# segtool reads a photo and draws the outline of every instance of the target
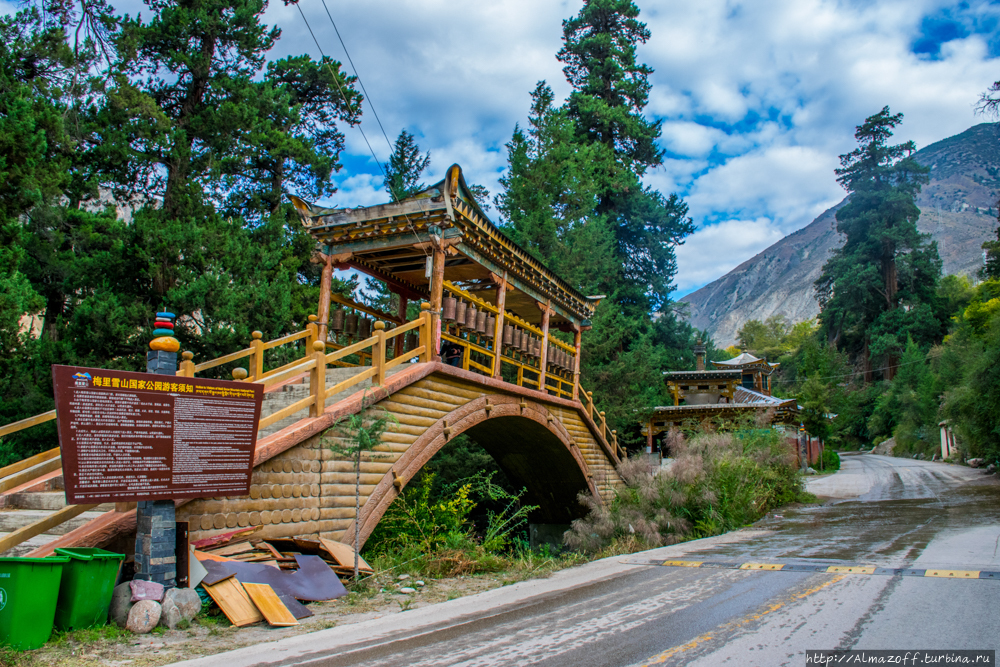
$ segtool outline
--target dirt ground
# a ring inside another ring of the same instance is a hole
[[[177,661],[209,655],[250,645],[279,640],[291,636],[405,612],[510,584],[529,577],[522,573],[512,574],[499,573],[421,580],[414,576],[402,581],[392,575],[384,575],[378,580],[370,580],[364,590],[333,601],[308,604],[314,616],[300,620],[298,627],[271,627],[263,622],[237,629],[213,606],[212,613],[200,615],[187,629],[169,630],[158,628],[149,635],[132,635],[113,626],[58,636],[38,650],[25,652],[0,651],[0,664],[4,667],[156,667]],[[398,592],[399,587],[415,587],[416,593],[406,594]]]

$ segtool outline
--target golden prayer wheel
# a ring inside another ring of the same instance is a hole
[[[467,330],[472,331],[476,329],[478,314],[477,308],[471,303],[466,310],[465,324],[464,326]]]
[[[508,324],[503,326],[503,345],[508,346],[512,346],[514,343],[514,327]]]
[[[455,321],[456,315],[456,310],[458,301],[455,297],[447,296],[443,298],[442,305],[442,319],[447,322],[451,322]]]
[[[534,339],[533,344],[534,348],[533,351],[533,356],[540,359],[541,355],[542,343],[540,339]]]
[[[490,339],[494,338],[496,323],[496,319],[493,315],[488,315],[486,319],[486,329],[485,334],[486,338]]]
[[[371,328],[372,324],[371,320],[363,316],[359,321],[359,330],[358,334],[360,339],[368,339],[371,335]]]
[[[457,300],[456,308],[455,321],[459,326],[464,326],[466,322],[467,310],[468,304],[461,300]]]
[[[344,329],[345,313],[343,309],[338,309],[333,311],[331,319],[331,328],[334,332],[339,333],[343,332]]]
[[[353,337],[357,335],[358,331],[359,316],[357,312],[351,312],[346,315],[345,320],[345,333],[349,336]]]
[[[528,336],[527,331],[521,330],[518,337],[516,339],[516,344],[518,348],[522,353],[527,354],[529,347]]]
[[[484,310],[478,312],[477,317],[476,327],[476,331],[480,334],[485,334],[487,329],[487,321],[488,313]]]

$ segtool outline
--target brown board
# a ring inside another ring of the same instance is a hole
[[[203,585],[204,589],[222,610],[229,620],[237,627],[241,627],[264,620],[263,616],[251,600],[239,581],[234,578],[229,578],[213,585]]]
[[[243,583],[243,586],[250,598],[270,625],[275,626],[287,626],[298,625],[296,618],[287,608],[268,584]]]
[[[58,430],[67,500],[69,504],[248,495],[263,393],[262,385],[248,383],[53,365]]]

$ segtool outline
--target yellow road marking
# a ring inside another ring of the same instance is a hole
[[[874,574],[876,568],[873,566],[831,566],[825,571],[829,573],[842,573],[865,574]]]
[[[699,567],[704,563],[700,561],[669,560],[662,563],[663,566],[681,567]]]
[[[740,566],[740,570],[767,570],[774,571],[781,570],[785,564],[750,563],[745,563]]]
[[[927,577],[952,578],[969,578],[978,579],[979,575],[979,571],[953,570],[927,570],[924,576]]]
[[[787,604],[807,597],[845,578],[845,574],[833,578],[826,582],[800,593],[791,596],[785,600],[771,605],[761,612],[746,616],[740,619],[721,626],[718,631],[706,633],[685,644],[672,648],[650,659],[643,667],[655,664],[660,664],[677,654],[697,647],[711,640],[720,632],[735,629],[758,620],[782,608]]]

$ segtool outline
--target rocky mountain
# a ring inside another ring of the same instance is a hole
[[[843,239],[836,229],[835,213],[843,201],[805,227],[789,235],[712,283],[682,298],[689,306],[688,320],[694,326],[709,331],[717,345],[730,345],[736,341],[738,330],[750,319],[763,320],[775,314],[784,314],[792,323],[815,317],[820,310],[812,287],[831,251],[842,244]],[[913,155],[920,163],[931,168],[929,183],[924,186],[917,200],[921,213],[917,228],[936,239],[946,274],[972,275],[982,264],[982,242],[993,235],[997,222],[996,202],[1000,193],[1000,124],[979,124],[960,134],[927,146]]]

